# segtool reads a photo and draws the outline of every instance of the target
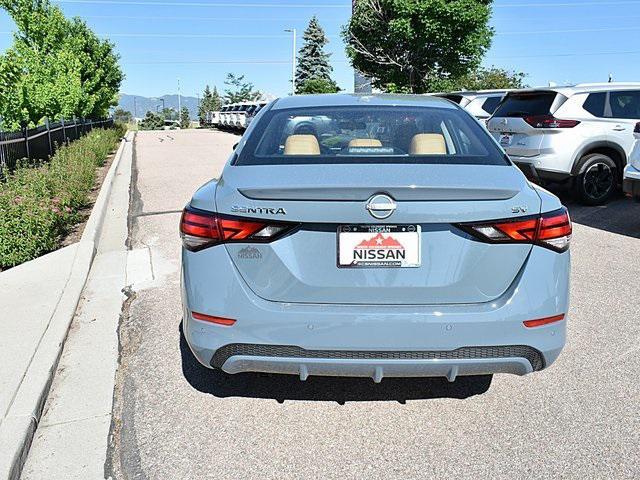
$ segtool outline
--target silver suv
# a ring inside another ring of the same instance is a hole
[[[488,128],[510,157],[531,179],[540,183],[559,182],[569,182],[580,200],[587,205],[598,205],[606,203],[616,192],[622,181],[622,174],[634,144],[633,130],[640,117],[640,83],[603,83],[599,84],[583,84],[567,87],[539,88],[509,92],[488,122]]]

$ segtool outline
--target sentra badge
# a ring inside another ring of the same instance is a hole
[[[240,206],[234,205],[236,206],[232,206],[231,211],[234,213],[257,214],[280,215],[286,215],[285,209],[281,207],[254,207]]]

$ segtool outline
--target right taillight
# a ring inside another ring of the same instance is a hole
[[[213,212],[199,210],[188,207],[183,211],[180,223],[180,233],[184,247],[191,251],[197,251],[205,248],[223,243],[266,243],[276,240],[296,228],[297,224],[281,222],[275,222],[264,219],[250,219],[220,214]]]
[[[535,128],[572,128],[580,124],[580,121],[575,120],[559,119],[551,115],[534,115],[524,117],[525,122]]]
[[[569,249],[572,232],[571,221],[567,209],[563,207],[556,211],[535,216],[486,222],[466,223],[457,226],[480,240],[490,243],[526,243],[539,245],[559,252],[563,252]]]

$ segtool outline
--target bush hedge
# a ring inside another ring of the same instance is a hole
[[[77,141],[59,148],[49,161],[36,164],[21,163],[4,181],[0,181],[0,268],[11,267],[35,258],[57,248],[63,235],[68,232],[70,227],[79,221],[79,210],[89,204],[88,195],[94,186],[96,175],[96,168],[103,165],[109,154],[113,151],[124,132],[120,126],[112,129],[95,129]]]

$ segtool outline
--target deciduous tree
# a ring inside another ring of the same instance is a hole
[[[224,83],[228,87],[225,90],[225,100],[227,104],[256,100],[261,96],[260,92],[254,89],[254,85],[250,82],[246,81],[244,75],[236,75],[232,73],[228,73]]]
[[[357,0],[352,17],[342,34],[347,45],[347,52],[355,68],[373,79],[374,86],[383,89],[416,93],[422,93],[436,90],[441,79],[457,79],[476,69],[491,43],[493,32],[488,24],[491,14],[492,0]]]
[[[336,93],[340,91],[340,89],[334,81],[330,79],[309,79],[300,85],[297,85],[297,94],[313,94]]]
[[[114,112],[113,115],[114,120],[118,122],[125,123],[131,123],[133,120],[133,114],[129,111],[127,111],[121,108],[117,108]]]
[[[61,117],[98,117],[106,115],[110,106],[117,104],[117,95],[123,75],[118,63],[118,58],[111,43],[100,39],[79,19],[67,20],[59,8],[51,5],[48,0],[0,0],[0,7],[5,9],[13,19],[17,27],[12,45],[0,58],[0,116],[4,117],[4,123],[11,126],[39,124],[45,116],[54,119]]]
[[[140,123],[140,128],[144,130],[154,130],[163,129],[165,124],[165,118],[160,114],[150,111],[148,111],[145,116],[145,117]]]
[[[480,68],[456,80],[451,90],[458,90],[462,89],[471,90],[498,89],[518,89],[527,87],[525,81],[526,73],[518,71],[511,71],[493,66],[489,68]]]

